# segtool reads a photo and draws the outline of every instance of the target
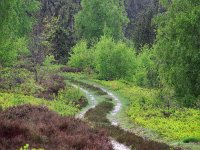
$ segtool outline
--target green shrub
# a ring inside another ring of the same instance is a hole
[[[61,65],[57,64],[56,65],[56,61],[53,55],[47,55],[44,60],[43,64],[42,65],[37,67],[37,74],[38,82],[40,83],[51,75],[53,74],[57,74],[58,70],[60,70]]]
[[[89,68],[93,66],[93,54],[92,50],[87,47],[87,42],[83,40],[81,41],[74,46],[72,50],[71,56],[68,63],[71,67],[74,67],[84,69]]]
[[[43,87],[37,84],[36,83],[34,79],[32,78],[30,78],[26,80],[27,81],[21,84],[17,87],[15,87],[14,92],[16,93],[28,95],[35,95],[37,93],[41,92],[43,89]]]
[[[56,98],[56,99],[61,101],[67,104],[72,103],[74,104],[80,100],[84,95],[80,90],[72,87],[62,90],[60,90],[57,97]]]
[[[3,91],[7,91],[19,93],[28,95],[32,95],[36,93],[37,91],[41,90],[41,87],[37,85],[33,79],[33,74],[29,71],[27,69],[17,68],[2,68],[0,71],[0,89]]]
[[[200,94],[200,52],[199,52],[200,22],[199,16],[200,16],[200,0],[174,0],[169,3],[166,13],[163,13],[157,16],[154,21],[157,25],[157,32],[156,41],[153,47],[156,52],[156,56],[157,60],[156,63],[159,67],[159,78],[163,81],[170,86],[174,88],[176,96],[182,98],[190,96],[184,100],[184,106],[191,107],[191,101],[193,106],[196,102],[197,98]],[[192,95],[195,99],[192,102],[191,99]],[[167,2],[167,0],[164,1]]]
[[[136,85],[140,86],[144,86],[148,84],[147,74],[147,70],[144,68],[145,69],[140,68],[140,70],[139,68],[133,78],[134,83],[136,83]]]
[[[137,56],[137,69],[135,74],[133,78],[134,81],[137,85],[142,86],[154,86],[158,85],[157,74],[156,68],[154,60],[154,51],[148,48],[148,46],[144,46],[141,53],[138,55]]]
[[[133,121],[135,123],[146,128],[156,132],[162,137],[168,140],[182,140],[187,137],[196,137],[198,140],[200,137],[200,111],[197,109],[181,108],[175,107],[171,107],[167,111],[166,106],[162,107],[163,103],[165,104],[166,102],[161,101],[158,96],[159,96],[159,90],[155,89],[150,89],[134,86],[130,84],[125,84],[120,81],[97,81],[104,86],[110,87],[113,90],[115,90],[125,98],[128,99],[130,104],[127,106],[126,111],[128,115]],[[165,96],[169,96],[171,92],[166,89],[168,91],[164,91]],[[195,139],[189,139],[193,141]]]
[[[53,55],[47,55],[45,58],[42,66],[47,70],[45,71],[54,72],[60,68],[60,66],[58,65],[56,65],[55,61],[56,63],[56,61]]]
[[[192,142],[195,143],[200,142],[200,138],[190,137],[189,138],[185,138],[183,141],[184,143],[188,143]]]
[[[61,115],[67,116],[71,116],[76,114],[79,111],[78,108],[71,103],[66,104],[66,103],[63,102],[63,99],[55,100],[51,101],[43,100],[45,99],[36,98],[32,96],[25,96],[20,94],[4,93],[0,93],[0,108],[1,106],[3,110],[4,109],[15,106],[27,104],[36,105],[44,105],[51,109],[51,110],[55,111]]]
[[[20,150],[30,150],[29,144],[26,144],[22,147],[20,147]],[[45,149],[39,148],[31,148],[31,150],[43,150]]]
[[[130,78],[133,74],[135,70],[135,57],[134,50],[127,46],[126,45],[125,43],[121,42],[114,42],[112,38],[107,37],[103,36],[100,41],[96,44],[94,48],[95,50],[95,65],[96,70],[99,74],[99,76],[103,79],[110,80],[124,78]]]

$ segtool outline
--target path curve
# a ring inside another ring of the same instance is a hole
[[[113,111],[109,114],[111,114],[111,116],[115,116],[120,112],[122,108],[122,104],[120,100],[117,96],[105,89],[101,87],[98,87],[104,92],[108,94],[106,95],[109,95],[116,103],[116,104]],[[117,120],[110,119],[108,118],[110,121],[112,125],[116,126],[120,125],[119,124]],[[97,87],[99,86],[93,85]]]
[[[89,109],[94,108],[97,104],[97,102],[94,95],[92,94],[87,90],[86,90],[83,88],[77,85],[71,83],[72,86],[79,89],[85,94],[89,101],[90,104],[91,102],[91,106],[86,109],[82,111],[74,117],[81,119],[85,118],[84,117],[84,116]],[[114,100],[117,102],[115,106],[113,111],[111,113],[112,116],[115,116],[121,109],[122,105],[118,97],[116,96],[112,93],[101,87],[99,87],[95,85],[92,86],[99,88],[108,95]],[[112,138],[109,139],[111,139],[111,143],[113,147],[114,150],[130,150],[130,148],[125,145],[118,142]],[[113,125],[117,126],[118,125],[117,121],[114,121],[109,119],[112,124]]]
[[[72,86],[76,88],[81,90],[86,96],[91,106],[86,108],[87,109],[83,109],[80,113],[75,116],[75,117],[80,119],[84,118],[84,116],[89,109],[94,108],[97,104],[97,100],[96,102],[95,96],[88,91],[81,87],[74,84],[71,84]]]
[[[88,97],[87,97],[89,101],[91,101],[95,102],[93,106],[92,104],[91,107],[86,109],[80,113],[76,118],[80,118],[84,117],[85,113],[87,113],[90,108],[94,108],[95,106],[99,106],[97,102],[101,96],[106,96],[105,101],[108,97],[108,99],[112,99],[115,103],[114,109],[109,113],[108,114],[107,119],[109,119],[111,125],[105,126],[106,127],[110,130],[111,130],[112,136],[116,138],[118,140],[129,145],[133,148],[143,150],[150,150],[148,149],[157,150],[168,150],[172,149],[177,150],[181,150],[181,148],[179,147],[170,146],[169,144],[162,142],[150,139],[148,139],[142,136],[136,134],[132,132],[127,129],[120,126],[120,122],[117,118],[119,117],[115,116],[120,112],[122,108],[122,104],[119,98],[114,94],[105,88],[99,85],[92,83],[94,84],[89,84],[82,81],[71,79],[71,81],[68,77],[69,82],[74,84],[74,87],[80,88],[80,90],[84,92]],[[131,148],[119,143],[115,140],[110,137],[111,143],[113,146],[114,150],[130,150]],[[99,94],[94,92],[97,92],[96,91],[100,92]],[[89,89],[89,91],[88,91],[84,89]],[[124,139],[123,136],[127,136]],[[115,135],[115,134],[120,134],[116,136]],[[130,141],[131,138],[131,143]]]

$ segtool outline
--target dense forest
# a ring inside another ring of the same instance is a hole
[[[26,150],[30,149],[89,150],[127,150],[131,149],[144,150],[180,150],[184,149],[193,150],[200,150],[200,0],[0,0],[0,149],[15,149]]]

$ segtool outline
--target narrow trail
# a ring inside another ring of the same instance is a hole
[[[88,100],[89,106],[82,109],[80,113],[75,116],[75,117],[80,119],[84,118],[84,116],[89,109],[94,108],[97,104],[97,100],[96,102],[95,96],[88,91],[77,85],[73,84],[71,84],[72,86],[81,90],[86,96]]]
[[[71,84],[73,87],[78,88],[85,94],[88,100],[89,106],[90,107],[83,108],[83,109],[80,113],[75,116],[76,118],[83,119],[85,114],[86,114],[89,109],[94,108],[96,108],[94,107],[98,105],[97,100],[96,100],[94,95],[90,92],[79,86],[74,84]],[[117,104],[114,109],[111,113],[112,116],[113,114],[113,116],[117,114],[120,110],[122,105],[119,99],[111,93],[106,90],[102,88],[101,89],[101,90],[108,94],[111,98],[114,98],[117,102]],[[113,145],[113,149],[116,150],[130,150],[130,148],[116,141],[115,139],[111,138],[111,144]],[[114,121],[112,121],[113,126],[114,125],[117,125],[118,123]]]
[[[105,89],[101,87],[98,87],[104,92],[108,94],[106,95],[109,95],[116,103],[115,107],[114,108],[110,114],[112,115],[110,116],[115,116],[120,112],[122,108],[122,104],[119,98],[112,93]],[[117,126],[119,125],[118,121],[113,119],[109,119],[112,125]]]
[[[94,127],[98,129],[106,129],[107,132],[108,130],[108,134],[111,138],[110,137],[111,141],[114,150],[132,150],[130,149],[137,150],[172,150],[170,149],[177,150],[182,150],[179,148],[172,147],[164,143],[148,139],[135,134],[135,133],[131,132],[126,129],[120,127],[120,121],[116,118],[117,114],[121,111],[122,107],[122,104],[120,100],[116,95],[102,87],[95,85],[86,83],[82,81],[75,80],[67,78],[69,82],[73,87],[78,88],[83,92],[84,92],[89,102],[89,105],[85,108],[82,109],[80,113],[76,116],[76,118],[83,119],[83,118],[92,123],[93,123]],[[113,117],[107,117],[109,116],[107,115],[111,116]]]

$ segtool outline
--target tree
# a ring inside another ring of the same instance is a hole
[[[115,0],[82,0],[81,3],[82,9],[75,17],[75,26],[79,36],[79,38],[83,38],[91,42],[98,40],[100,37],[104,35],[105,28],[107,28],[108,31],[109,29],[110,36],[111,36],[115,39],[121,39],[123,36],[123,27],[127,24],[128,20],[126,16],[124,7],[123,3]]]
[[[9,0],[11,1],[2,0],[0,3],[0,7],[1,11],[0,16],[0,33],[1,31],[0,38],[0,64],[4,66],[12,64],[13,61],[15,61],[19,53],[24,52],[22,51],[27,50],[27,45],[28,41],[26,38],[29,32],[31,31],[34,20],[32,13],[37,10],[39,5],[38,1],[34,0]]]
[[[157,63],[159,66],[159,71],[161,80],[161,84],[167,84],[174,88],[176,93],[176,96],[183,97],[189,96],[198,97],[200,93],[200,53],[199,49],[200,45],[199,41],[200,33],[200,0],[175,0],[168,4],[167,12],[161,15],[156,18],[156,22],[158,26],[157,35],[157,39],[156,43],[154,47],[156,51],[157,55]],[[185,98],[181,103],[187,106],[192,106],[196,101],[190,102],[191,98]]]
[[[52,53],[57,61],[61,63],[64,63],[68,61],[68,58],[71,51],[71,49],[75,44],[77,39],[75,34],[74,27],[74,16],[80,9],[80,2],[77,0],[41,0],[42,4],[41,11],[40,9],[40,14],[38,17],[41,21],[37,24],[40,26],[44,24],[44,20],[49,21],[50,23],[53,18],[57,18],[58,19],[55,25],[55,27],[53,27],[54,31],[49,37],[48,41],[53,44],[52,45],[52,49],[53,49]]]
[[[129,39],[133,40],[134,43],[137,51],[137,53],[141,52],[143,46],[146,45],[152,46],[156,36],[155,35],[155,26],[156,25],[152,24],[152,20],[155,15],[163,11],[162,8],[159,3],[159,0],[125,0],[125,5],[128,16],[128,17],[130,20],[127,27],[125,31],[125,36]]]
[[[83,40],[82,40],[73,47],[70,59],[68,63],[70,66],[83,69],[92,68],[94,56],[93,58],[93,50],[88,48],[87,46],[87,42]]]
[[[136,68],[136,64],[135,63],[136,57],[133,51],[134,50],[127,46],[126,45],[126,44],[122,42],[114,42],[114,40],[113,39],[109,37],[103,36],[98,43],[94,46],[95,62],[95,66],[96,70],[99,74],[99,76],[103,79],[109,80],[120,79],[128,79],[132,78]]]
[[[137,62],[137,67],[136,71],[134,75],[134,80],[136,84],[140,86],[153,87],[157,87],[159,82],[158,81],[157,77],[158,77],[157,71],[157,67],[156,67],[154,59],[155,59],[155,52],[154,50],[149,48],[148,46],[144,46],[141,50],[141,52],[137,55],[136,64]]]

